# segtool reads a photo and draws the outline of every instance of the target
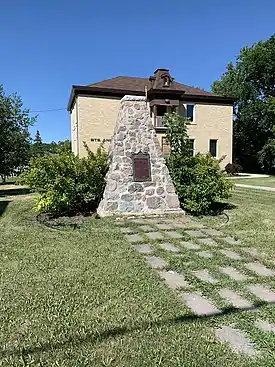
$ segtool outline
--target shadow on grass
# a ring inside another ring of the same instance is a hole
[[[8,180],[4,182],[1,180],[0,181],[0,186],[12,184],[16,184],[17,180],[16,182],[16,179],[8,179]]]
[[[6,210],[8,205],[9,205],[10,201],[6,201],[2,200],[4,201],[0,201],[0,218],[1,216],[5,211]]]
[[[25,195],[30,193],[31,191],[31,190],[27,188],[23,188],[17,187],[19,188],[11,188],[1,189],[0,187],[0,197],[10,196]]]
[[[72,336],[65,341],[53,343],[44,343],[43,345],[26,348],[10,350],[0,350],[0,357],[17,356],[23,357],[32,354],[46,352],[66,348],[69,346],[76,346],[88,344],[93,344],[107,340],[110,338],[121,336],[137,331],[147,330],[151,328],[163,326],[171,326],[181,324],[204,321],[210,318],[214,319],[218,319],[224,316],[235,314],[239,314],[245,311],[253,310],[257,310],[269,304],[275,304],[274,302],[257,301],[253,306],[241,309],[237,309],[233,307],[228,307],[222,310],[220,313],[200,316],[196,315],[188,315],[156,321],[147,321],[130,327],[124,326],[116,326],[111,329],[105,330],[96,334],[92,333],[88,334],[84,337]]]
[[[226,202],[215,202],[211,207],[207,215],[213,216],[217,216],[223,214],[225,210],[229,210],[236,209],[237,207],[236,205]]]

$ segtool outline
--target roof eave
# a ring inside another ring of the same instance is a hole
[[[79,95],[90,95],[109,96],[113,96],[122,97],[126,95],[145,95],[145,92],[130,90],[112,88],[108,88],[85,86],[73,85],[72,88],[67,108],[68,111],[71,111],[74,104],[75,98]],[[165,95],[174,96],[178,98],[182,101],[205,102],[222,104],[229,105],[233,105],[235,101],[233,98],[214,95],[199,95],[185,93],[184,91],[178,90],[154,90],[148,91],[148,95],[151,98],[156,95]]]
[[[79,95],[90,95],[109,96],[113,96],[122,97],[126,95],[140,95],[144,96],[145,92],[130,90],[111,88],[94,87],[73,85],[68,104],[67,109],[69,111],[71,111],[75,98]]]
[[[185,100],[189,101],[193,100],[195,102],[204,102],[221,104],[230,105],[234,106],[233,105],[235,102],[234,98],[221,96],[215,95],[197,95],[189,94],[185,94],[181,96],[181,100],[183,101]]]
[[[203,102],[216,103],[229,105],[233,105],[235,101],[234,98],[208,94],[210,95],[197,94],[193,94],[187,93],[183,90],[163,89],[152,89],[148,91],[148,96],[151,98],[162,95],[164,96],[175,97],[180,98],[178,99],[182,101],[186,101]]]

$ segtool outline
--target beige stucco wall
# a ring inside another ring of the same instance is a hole
[[[224,160],[220,163],[223,168],[227,163],[232,162],[232,128],[233,120],[232,122],[233,107],[224,105],[202,104],[196,103],[194,109],[194,120],[189,127],[188,131],[190,139],[194,139],[194,147],[195,153],[202,152],[200,153],[205,153],[209,152],[209,139],[217,139],[217,158],[224,156],[226,156]],[[162,138],[165,134],[161,132],[157,133],[160,142],[161,144]],[[179,113],[184,115],[184,103],[179,109]]]
[[[77,100],[72,110],[71,111],[71,135],[72,147],[72,151],[76,154],[78,154],[78,140],[77,136],[78,134],[77,127],[78,129],[77,118]]]
[[[73,109],[71,114],[72,128],[72,142],[73,150],[77,155],[77,144],[75,135],[77,130],[79,135],[79,155],[82,156],[86,153],[83,143],[84,140],[94,152],[104,139],[110,139],[113,133],[120,105],[120,98],[84,96],[79,96],[76,101],[76,105],[78,112]],[[226,156],[220,165],[224,167],[227,163],[232,162],[232,114],[233,110],[232,106],[207,104],[196,103],[194,109],[194,120],[189,128],[189,134],[190,138],[195,140],[194,144],[195,152],[205,153],[209,151],[209,139],[217,139],[218,158],[224,155]],[[158,131],[157,134],[161,145],[161,141],[165,133]],[[185,104],[182,102],[178,112],[184,114],[184,108]],[[78,121],[78,129],[74,127],[77,123],[73,121]],[[97,139],[100,141],[91,141],[91,139]],[[108,148],[108,142],[104,145]]]
[[[120,98],[84,96],[78,96],[77,100],[78,108],[78,116],[79,148],[79,155],[84,156],[86,152],[82,142],[85,141],[91,150],[95,151],[104,139],[109,139],[112,137],[120,105]],[[106,142],[104,147],[108,148],[108,142]]]

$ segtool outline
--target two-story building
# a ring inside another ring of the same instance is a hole
[[[152,120],[164,154],[170,150],[165,136],[165,127],[163,121],[164,113],[171,111],[177,111],[180,115],[189,117],[191,123],[188,130],[190,139],[190,143],[193,154],[210,152],[213,156],[219,158],[224,155],[223,166],[232,161],[232,133],[233,99],[216,95],[199,88],[193,87],[174,81],[167,69],[157,69],[152,77],[146,78],[120,76],[85,86],[73,86],[68,106],[71,117],[72,148],[74,153],[82,156],[87,153],[82,142],[86,143],[94,152],[102,141],[109,142],[113,134],[122,96],[129,95],[146,96],[151,113]]]

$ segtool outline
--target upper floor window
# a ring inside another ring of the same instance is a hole
[[[187,104],[186,107],[186,113],[187,119],[188,117],[190,121],[194,121],[194,104]]]
[[[158,105],[156,109],[157,113],[155,117],[156,119],[156,121],[155,126],[158,127],[164,128],[164,116],[166,112],[167,114],[167,106],[159,105]]]
[[[170,113],[175,111],[176,107],[175,106],[157,105],[155,109],[156,112],[155,117],[155,126],[159,128],[165,128],[164,120],[164,116],[166,113]]]
[[[210,139],[209,144],[209,151],[212,156],[216,158],[217,156],[217,140],[215,139]]]

